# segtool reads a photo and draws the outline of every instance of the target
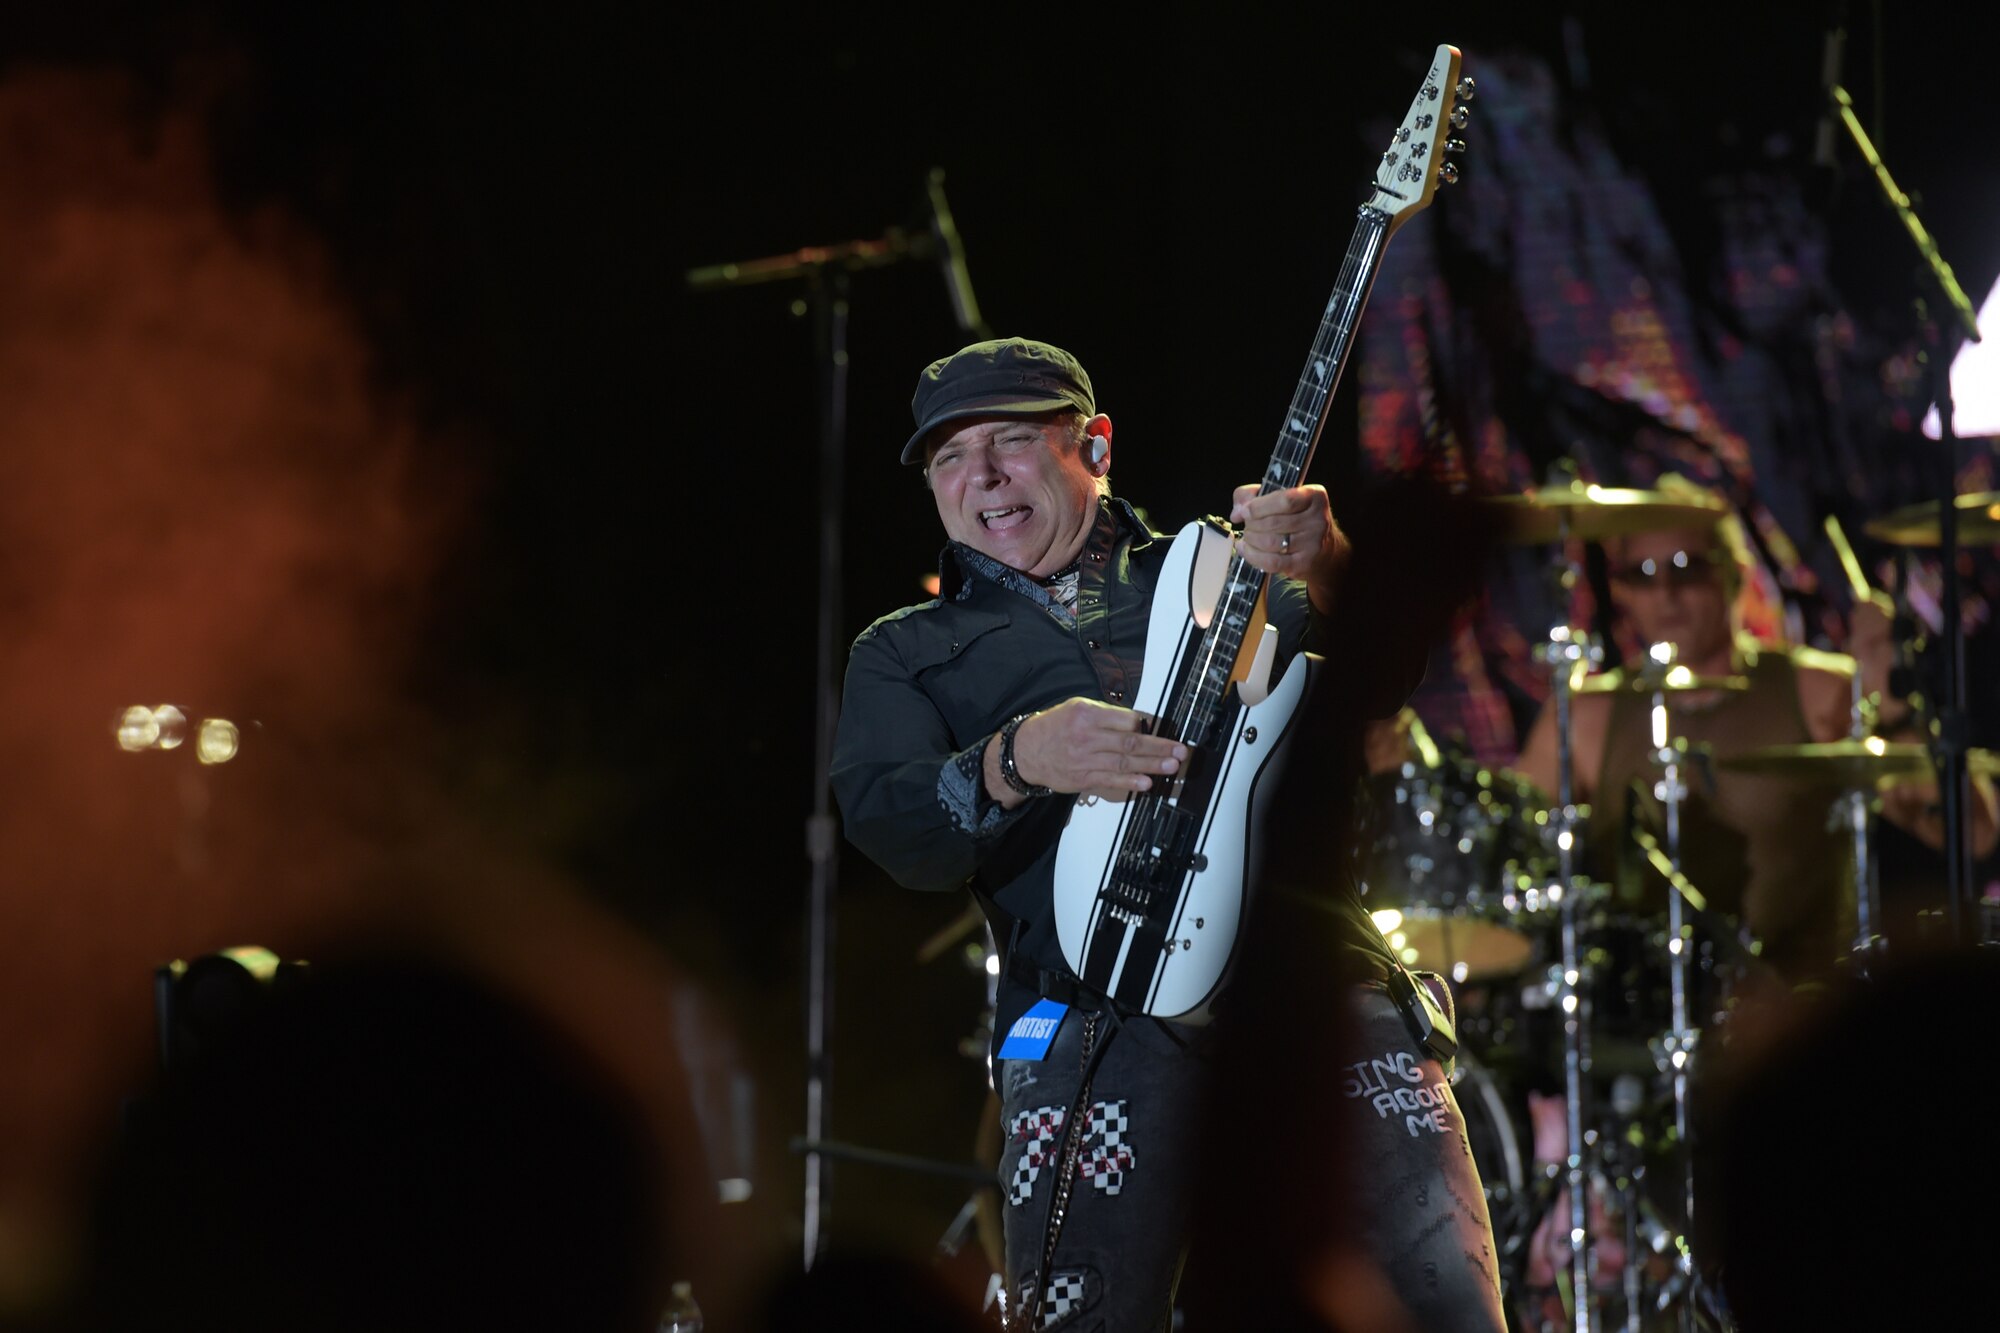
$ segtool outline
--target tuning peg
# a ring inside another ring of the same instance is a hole
[[[1469,119],[1469,107],[1458,105],[1452,111],[1449,119],[1451,126],[1455,129],[1463,129]]]
[[[1466,146],[1462,140],[1450,138],[1443,144],[1443,151],[1447,154],[1455,155],[1464,153]]]
[[[1450,161],[1444,161],[1438,168],[1439,179],[1444,184],[1449,185],[1454,184],[1458,181],[1460,174],[1457,164]]]
[[[1464,102],[1473,100],[1476,86],[1472,76],[1463,76],[1456,86],[1455,93],[1457,100]]]

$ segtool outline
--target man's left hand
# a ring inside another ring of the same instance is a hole
[[[1237,530],[1237,549],[1249,563],[1267,572],[1305,580],[1314,606],[1323,614],[1331,612],[1335,589],[1351,545],[1333,518],[1325,487],[1309,484],[1259,495],[1259,483],[1241,485],[1233,492],[1230,520]]]

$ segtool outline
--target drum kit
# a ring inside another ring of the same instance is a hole
[[[1677,733],[1675,701],[1712,700],[1749,689],[1747,677],[1693,674],[1662,644],[1638,670],[1596,672],[1603,655],[1588,630],[1564,622],[1535,651],[1549,675],[1557,744],[1555,790],[1547,792],[1434,741],[1406,709],[1402,762],[1367,779],[1354,865],[1367,907],[1404,962],[1449,977],[1458,1001],[1461,1044],[1457,1096],[1486,1186],[1513,1326],[1523,1333],[1555,1328],[1730,1329],[1725,1290],[1702,1265],[1697,1243],[1697,1077],[1727,1041],[1735,991],[1760,973],[1759,943],[1683,874],[1682,818],[1693,764],[1840,792],[1826,827],[1850,839],[1854,937],[1834,969],[1864,977],[1885,949],[1871,844],[1877,790],[1899,781],[1937,780],[1931,747],[1876,738],[1856,672],[1851,736],[1840,741],[1768,746],[1713,758]],[[1502,511],[1506,541],[1553,548],[1552,569],[1564,606],[1582,577],[1581,544],[1651,532],[1712,529],[1728,512],[1718,500],[1672,492],[1623,490],[1572,483],[1486,501]],[[1575,799],[1572,710],[1576,697],[1621,690],[1651,704],[1652,828],[1591,829],[1591,807]],[[1580,874],[1586,835],[1620,840],[1620,875],[1645,866],[1668,887],[1659,911],[1635,911],[1633,886],[1596,882]],[[1918,505],[1868,524],[1868,534],[1894,546],[1937,545],[1937,507]],[[2000,541],[2000,495],[1962,497],[1958,521],[1966,542]],[[1973,774],[2000,772],[1993,753],[1971,751]],[[1859,593],[1858,565],[1841,547]]]

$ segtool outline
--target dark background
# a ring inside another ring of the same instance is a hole
[[[1459,44],[1475,77],[1482,52],[1519,48],[1549,61],[1577,113],[1599,117],[1626,166],[1645,177],[1692,273],[1706,268],[1708,180],[1747,168],[1800,177],[1829,227],[1833,276],[1855,317],[1890,341],[1905,335],[1913,271],[1907,244],[1856,167],[1812,164],[1823,29],[1840,20],[1852,30],[1843,74],[1887,159],[1976,304],[2000,268],[2000,190],[1965,55],[1967,11],[1937,4],[1602,7],[1568,18],[1551,6],[1018,8],[733,4],[694,15],[641,6],[391,7],[301,4],[94,6],[13,15],[0,59],[126,68],[163,103],[182,94],[190,67],[223,71],[207,112],[217,190],[240,215],[277,206],[318,232],[375,350],[378,384],[472,447],[483,497],[433,588],[406,693],[475,751],[503,736],[519,782],[579,809],[548,854],[716,995],[758,1089],[756,1185],[774,1258],[794,1241],[799,1169],[782,1145],[803,1123],[805,823],[812,806],[821,467],[812,332],[793,283],[692,292],[686,270],[921,226],[924,171],[942,166],[977,294],[996,333],[1039,336],[1079,353],[1117,427],[1116,481],[1164,526],[1213,510],[1260,465],[1379,150],[1363,125],[1399,117],[1436,42]],[[984,1073],[955,1046],[980,1020],[981,977],[955,955],[919,966],[917,946],[957,919],[962,903],[903,894],[850,852],[841,858],[831,1133],[845,1140],[938,1158],[969,1152]],[[918,476],[896,464],[916,372],[962,342],[937,268],[916,262],[854,276],[839,641],[919,594],[940,539]],[[833,1176],[833,1243],[921,1253],[953,1218],[959,1185],[850,1165]],[[1334,487],[1355,468],[1352,408],[1330,424],[1317,473]],[[1480,170],[1477,100],[1467,170]]]

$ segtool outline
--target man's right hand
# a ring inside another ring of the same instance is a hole
[[[1178,773],[1190,754],[1186,744],[1149,734],[1147,717],[1132,710],[1078,697],[1033,714],[1019,726],[1015,736],[1014,757],[1017,774],[1028,783],[1062,793],[1081,793],[1115,801],[1152,788],[1156,779]],[[985,763],[988,792],[1009,809],[1026,799],[1006,784],[999,771],[998,736],[988,746]]]

